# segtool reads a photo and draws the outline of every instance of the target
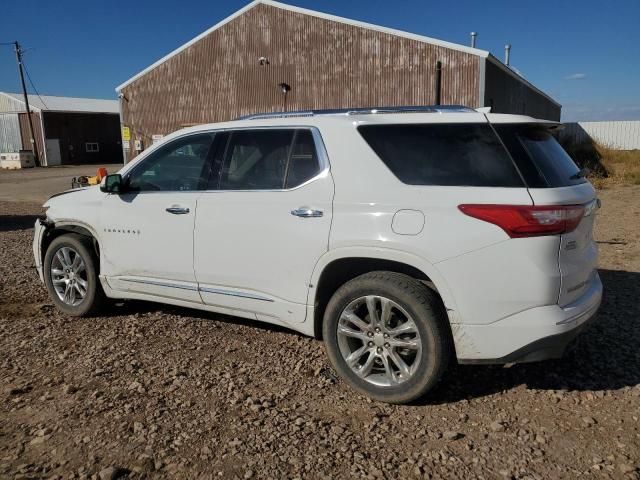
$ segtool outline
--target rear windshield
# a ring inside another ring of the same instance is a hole
[[[534,188],[562,187],[585,183],[586,179],[582,177],[574,177],[580,170],[553,136],[546,128],[530,124],[496,124],[495,127],[507,147],[529,187]]]
[[[523,182],[510,158],[489,124],[395,124],[393,125],[365,125],[358,128],[361,135],[373,150],[400,181],[412,185],[471,186],[488,187],[523,187]]]

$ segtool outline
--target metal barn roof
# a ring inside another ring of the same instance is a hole
[[[30,94],[28,96],[30,106],[33,111],[77,112],[92,113],[119,113],[119,102],[116,100],[110,100],[86,98],[67,97],[43,95],[39,96]],[[0,92],[0,94],[10,98],[24,106],[24,96],[20,93],[16,93]],[[17,112],[21,111],[18,108]]]

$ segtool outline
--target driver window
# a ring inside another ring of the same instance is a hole
[[[127,190],[136,192],[153,191],[191,191],[204,189],[210,173],[210,167],[207,161],[207,157],[214,137],[214,133],[203,133],[180,138],[169,143],[150,155],[138,166],[134,169],[128,180]]]

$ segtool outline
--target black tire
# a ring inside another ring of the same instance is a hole
[[[98,260],[95,254],[90,238],[74,233],[68,233],[54,239],[47,249],[43,264],[43,274],[46,287],[51,298],[59,310],[69,315],[81,317],[93,315],[104,305],[106,298],[98,277]],[[71,305],[64,303],[59,297],[54,287],[51,270],[52,263],[57,252],[64,247],[69,247],[79,254],[85,265],[87,287],[85,296],[79,304]]]
[[[378,271],[365,274],[355,278],[346,283],[337,290],[330,300],[325,311],[323,322],[323,336],[329,358],[333,366],[342,378],[356,390],[378,401],[397,404],[409,403],[421,397],[435,386],[445,371],[453,351],[450,329],[443,305],[436,293],[417,280],[406,275],[393,272]],[[385,297],[400,305],[412,318],[418,330],[423,352],[415,372],[409,379],[400,384],[385,386],[374,385],[358,375],[347,365],[340,350],[337,332],[339,318],[346,307],[357,299],[369,295],[377,295]]]

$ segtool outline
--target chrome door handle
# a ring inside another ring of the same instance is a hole
[[[188,214],[191,210],[187,207],[173,206],[166,208],[166,211],[172,214],[180,215],[184,214]]]
[[[315,210],[308,207],[301,207],[291,211],[292,215],[304,218],[314,218],[323,216],[323,211],[319,210]]]

